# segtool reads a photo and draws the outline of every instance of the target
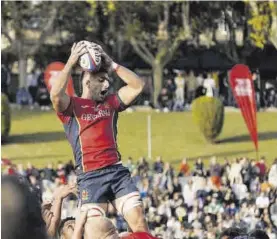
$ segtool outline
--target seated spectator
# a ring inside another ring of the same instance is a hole
[[[23,106],[29,106],[31,110],[32,108],[33,110],[32,102],[32,98],[30,94],[26,89],[25,87],[22,87],[18,89],[16,95],[16,101],[18,108],[18,109],[22,109]]]
[[[72,160],[70,160],[66,163],[65,168],[65,170],[66,176],[70,175],[73,171],[74,173],[74,168],[75,168]]]
[[[182,176],[188,176],[190,172],[190,167],[188,163],[187,162],[187,158],[183,158],[182,162],[180,166],[180,171],[179,175]]]
[[[159,110],[160,110],[164,112],[168,112],[172,110],[173,104],[173,97],[172,93],[171,93],[165,88],[163,88],[160,93],[158,97],[158,106]]]
[[[136,169],[136,165],[134,164],[133,159],[132,157],[128,157],[128,158],[126,165],[127,169],[128,168],[131,173]]]
[[[65,167],[63,163],[59,161],[58,163],[57,172],[57,176],[59,177],[61,184],[66,184],[67,180],[66,179],[66,174]]]
[[[161,173],[163,172],[163,168],[164,164],[160,155],[158,158],[157,156],[155,163],[154,161],[153,169],[155,173]]]
[[[48,168],[46,168],[42,171],[44,171],[44,180],[47,180],[51,182],[54,182],[56,177],[57,177],[57,173],[56,172],[53,168],[53,164],[51,163],[49,163],[47,167]]]
[[[139,160],[137,168],[138,170],[139,175],[147,175],[147,174],[149,170],[149,165],[145,158],[143,157],[142,156]]]
[[[203,162],[201,158],[198,158],[194,166],[193,175],[195,176],[199,176],[201,177],[205,175],[206,173],[205,171]]]
[[[263,179],[264,178],[267,171],[267,169],[265,163],[265,159],[266,158],[262,157],[259,162],[256,163],[256,165],[259,169],[259,177]]]
[[[276,189],[277,187],[277,157],[274,161],[274,162],[271,167],[268,174],[268,180],[271,186]]]

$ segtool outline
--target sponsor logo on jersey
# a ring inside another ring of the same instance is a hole
[[[111,113],[110,110],[106,110],[108,109],[104,110],[100,109],[96,114],[89,113],[85,113],[81,115],[81,119],[86,121],[95,120],[99,118],[108,117],[112,114]]]

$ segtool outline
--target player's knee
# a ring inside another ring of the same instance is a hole
[[[122,200],[120,205],[119,207],[119,211],[123,216],[130,211],[130,210],[135,208],[138,207],[142,208],[142,202],[140,196],[138,192],[133,192],[135,193],[131,193],[125,196],[127,197],[123,199],[125,200]]]
[[[135,232],[147,232],[149,231],[148,228],[146,220],[145,220],[143,208],[142,206],[137,206],[126,212],[125,217],[127,220],[132,231]]]

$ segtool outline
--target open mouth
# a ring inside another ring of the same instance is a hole
[[[109,90],[103,90],[100,92],[101,96],[106,96],[106,95],[108,91]]]

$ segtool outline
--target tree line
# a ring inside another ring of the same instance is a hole
[[[121,62],[132,52],[142,59],[152,69],[154,82],[154,98],[155,100],[162,86],[163,69],[179,52],[180,46],[184,43],[195,48],[205,47],[207,48],[214,47],[234,63],[243,62],[256,48],[262,48],[267,44],[273,44],[277,49],[277,2],[269,1],[265,2],[241,1],[204,2],[186,1],[154,2],[140,1],[136,2],[96,1],[77,2],[13,1],[2,1],[1,27],[2,41],[2,57],[10,64],[17,60],[19,67],[19,77],[20,87],[25,85],[28,58],[33,58],[39,64],[43,64],[53,58],[66,57],[74,41],[85,40],[94,41],[104,45],[116,61]],[[5,45],[3,50],[3,41]]]

